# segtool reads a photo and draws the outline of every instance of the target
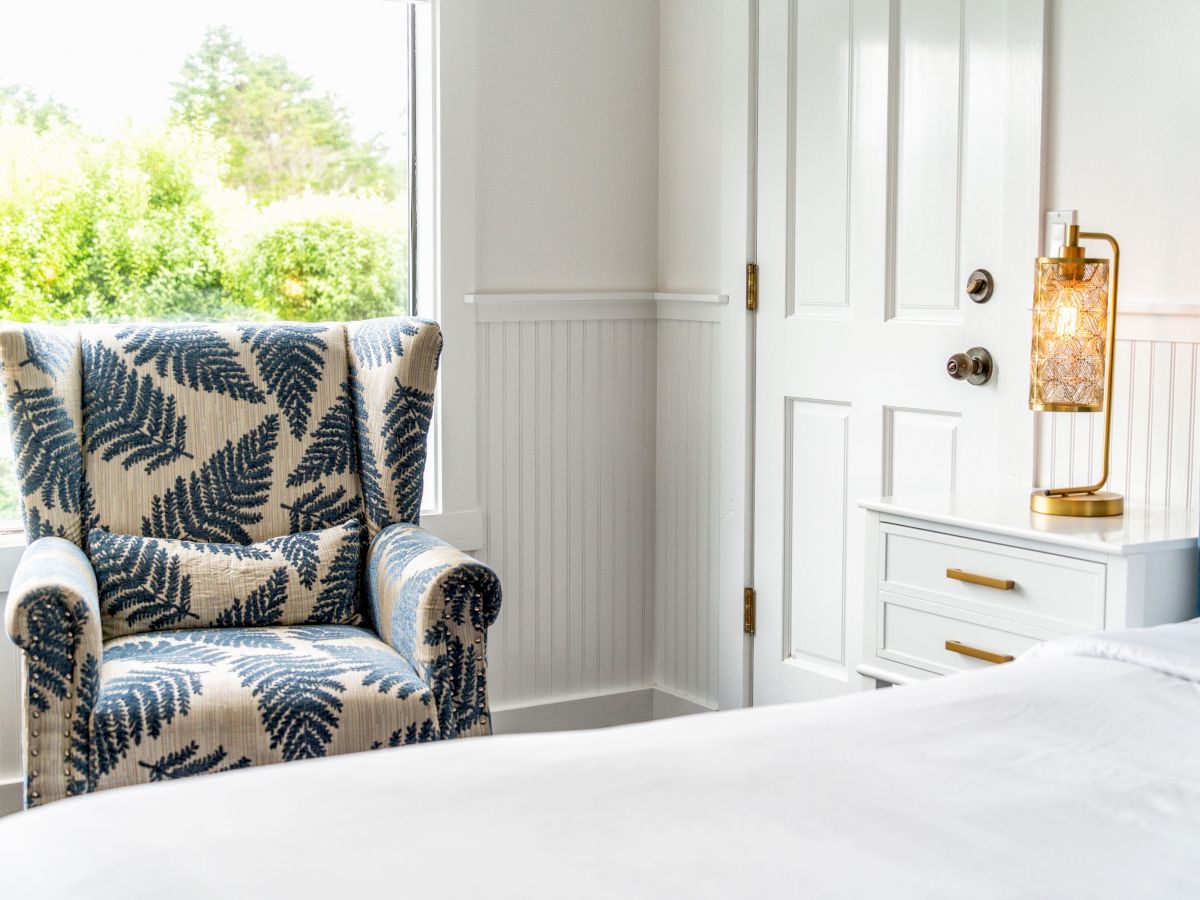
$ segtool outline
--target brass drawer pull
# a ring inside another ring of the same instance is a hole
[[[977,648],[952,640],[946,640],[945,649],[949,651],[995,664],[1001,664],[1010,662],[1014,660],[1014,656],[999,654]]]
[[[954,568],[947,568],[946,573],[946,578],[999,590],[1013,590],[1015,586],[1015,581],[1006,579],[999,579],[981,575]]]

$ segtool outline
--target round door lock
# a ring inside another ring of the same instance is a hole
[[[994,288],[994,281],[992,275],[986,269],[976,269],[970,274],[966,287],[966,293],[976,303],[985,303],[991,298]]]
[[[946,365],[947,372],[952,379],[959,380],[965,380],[972,385],[982,385],[989,381],[993,372],[993,362],[991,354],[983,347],[972,347],[964,353],[956,353],[949,358]]]

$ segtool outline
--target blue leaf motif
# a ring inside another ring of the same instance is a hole
[[[56,328],[23,328],[22,332],[25,343],[26,359],[20,363],[20,367],[31,366],[52,377],[57,377],[64,373],[70,363],[73,343],[62,331]]]
[[[277,414],[270,414],[255,428],[240,438],[236,446],[229,441],[203,464],[198,472],[191,472],[187,479],[177,477],[172,488],[152,501],[151,516],[143,518],[142,531],[145,536],[185,539],[196,541],[248,545],[253,539],[245,527],[260,522],[263,516],[255,510],[266,504],[271,485],[272,463],[278,439],[279,419]]]
[[[291,488],[336,474],[357,472],[353,411],[349,396],[350,386],[348,382],[343,384],[343,393],[340,393],[313,433],[313,439],[296,468],[288,477],[287,484]]]
[[[153,669],[137,669],[105,681],[93,714],[93,742],[98,775],[102,775],[112,770],[127,753],[131,745],[139,745],[144,737],[157,738],[176,716],[187,716],[192,696],[200,694],[202,689],[201,677],[195,672],[174,666],[160,666]]]
[[[362,386],[356,377],[352,377],[350,384],[355,409],[356,429],[359,457],[359,470],[367,519],[379,529],[391,524],[386,495],[382,483],[382,475],[369,439],[369,418]]]
[[[288,580],[286,567],[281,566],[274,569],[268,580],[250,593],[244,601],[238,598],[218,616],[215,624],[226,627],[238,627],[276,625],[282,621],[283,610],[288,598],[287,590]]]
[[[360,365],[367,368],[375,368],[403,355],[403,337],[416,335],[420,328],[420,320],[395,318],[373,319],[357,325],[350,340],[351,347]]]
[[[418,692],[428,695],[430,689],[419,677],[408,661],[390,647],[381,643],[373,646],[332,644],[324,646],[321,651],[346,665],[348,672],[362,673],[362,685],[375,686],[380,694],[394,693],[398,699],[404,699]]]
[[[193,458],[185,449],[187,428],[186,418],[177,414],[175,399],[165,395],[148,374],[138,377],[136,372],[128,368],[116,352],[105,346],[86,341],[83,345],[83,431],[88,453],[100,451],[105,462],[122,456],[121,464],[126,470],[144,463],[144,471],[148,474],[181,458]]]
[[[347,668],[335,662],[309,658],[298,658],[293,654],[279,654],[248,656],[234,662],[233,666],[243,684],[258,700],[257,704],[263,724],[271,738],[270,749],[280,749],[284,760],[322,757],[339,724],[339,716],[343,706],[341,696],[346,689],[339,679]]]
[[[68,794],[75,796],[95,789],[95,777],[91,770],[91,734],[89,716],[81,713],[73,716],[71,720],[69,747],[69,762],[75,776],[68,784]],[[78,693],[75,710],[88,711],[93,709],[99,690],[99,661],[89,652],[80,667]]]
[[[191,642],[185,642],[175,639],[181,635],[194,633],[190,630],[170,633],[149,639],[121,641],[109,644],[104,651],[104,663],[130,661],[147,663],[168,662],[178,664],[214,665],[225,660],[228,656],[227,652],[221,649]]]
[[[223,628],[189,629],[175,632],[173,636],[178,640],[201,644],[211,647],[248,648],[270,650],[285,650],[289,647],[275,628]]]
[[[434,395],[402,384],[397,377],[395,381],[395,390],[384,407],[383,431],[386,449],[384,464],[392,473],[394,497],[401,521],[414,523],[418,521],[423,491],[423,482],[428,430],[433,409]]]
[[[360,515],[362,506],[359,496],[348,494],[345,487],[340,486],[328,494],[324,485],[320,485],[295,500],[290,504],[285,503],[280,506],[289,511],[289,531],[294,532],[318,530],[336,525]]]
[[[267,387],[268,393],[275,395],[288,423],[291,434],[297,439],[304,437],[314,396],[322,376],[325,360],[326,342],[315,335],[328,330],[326,326],[295,323],[274,323],[266,325],[248,325],[240,327],[242,341],[250,344],[259,373]]]
[[[36,654],[30,646],[22,646],[29,654],[26,658],[27,699],[33,709],[43,713],[49,710],[53,699],[64,700],[73,676],[74,655],[77,644],[76,629],[86,621],[90,613],[87,603],[81,599],[68,607],[68,595],[60,588],[47,586],[30,591],[24,595],[24,605],[41,610],[35,636],[38,640]]]
[[[356,589],[358,584],[361,543],[359,525],[355,519],[346,525],[344,536],[328,569],[321,579],[321,589],[309,621],[313,623],[340,623],[349,621],[354,617]]]
[[[180,559],[171,555],[161,541],[94,530],[88,535],[88,547],[97,582],[102,610],[106,616],[122,620],[130,627],[141,625],[153,630],[177,625],[189,619],[199,618],[191,609],[191,576],[183,573]]]
[[[79,512],[83,466],[82,449],[73,421],[62,398],[56,395],[51,387],[24,389],[19,381],[14,381],[15,390],[9,395],[9,411],[12,421],[12,440],[18,478],[24,497],[37,492],[43,505],[49,510],[59,506],[66,513]]]
[[[193,325],[183,326],[140,325],[127,327],[117,332],[116,339],[125,341],[123,350],[134,355],[135,366],[153,362],[159,377],[166,377],[168,370],[177,383],[195,390],[224,394],[234,399],[257,403],[265,403],[265,395],[254,383],[240,362],[234,348],[213,329]]]
[[[341,624],[329,624],[317,623],[290,627],[287,631],[288,638],[314,644],[329,642],[352,640],[370,632],[361,627]]]
[[[222,744],[208,754],[199,757],[200,748],[198,742],[192,741],[180,750],[169,753],[152,762],[139,761],[138,766],[149,770],[149,781],[154,782],[177,779],[205,773],[231,771],[249,767],[252,763],[249,757],[243,756],[228,765],[221,766],[228,754]]]
[[[237,559],[268,560],[271,556],[270,552],[258,544],[251,545],[179,540],[177,545],[182,549],[191,550],[213,554],[227,556]]]
[[[429,719],[425,719],[418,730],[418,724],[413,723],[402,729],[398,729],[391,733],[386,743],[387,747],[392,748],[410,744],[430,742],[436,740],[438,736],[435,723]],[[385,746],[383,742],[375,741],[370,749],[380,749]]]
[[[297,572],[300,583],[306,588],[311,589],[315,583],[318,575],[320,535],[318,531],[303,531],[272,539],[264,543],[271,551],[279,553]]]
[[[36,506],[30,506],[24,510],[25,516],[25,524],[27,539],[31,541],[48,536],[66,537],[66,531],[63,525],[54,526],[48,519],[43,519],[41,509]],[[84,487],[85,491],[87,487],[85,483]]]

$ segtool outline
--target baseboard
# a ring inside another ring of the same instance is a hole
[[[655,687],[653,691],[652,708],[652,718],[657,720],[714,711],[714,707],[710,707],[664,689]]]
[[[635,723],[711,711],[708,707],[659,688],[648,688],[581,697],[529,705],[492,709],[493,733],[507,734],[588,729]]]
[[[22,781],[20,777],[0,780],[0,817],[21,811],[22,807]]]

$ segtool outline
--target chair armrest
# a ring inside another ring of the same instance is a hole
[[[367,559],[367,594],[376,630],[381,638],[406,658],[430,688],[436,702],[440,734],[444,738],[491,733],[486,688],[486,631],[498,615],[501,602],[501,586],[494,571],[415,525],[395,524],[383,529],[372,542]]]
[[[29,544],[17,568],[6,603],[6,629],[13,642],[22,649],[26,691],[23,700],[24,726],[25,806],[30,807],[91,790],[92,781],[89,768],[91,715],[98,689],[102,637],[96,581],[89,559],[74,543],[58,537],[44,537]]]

